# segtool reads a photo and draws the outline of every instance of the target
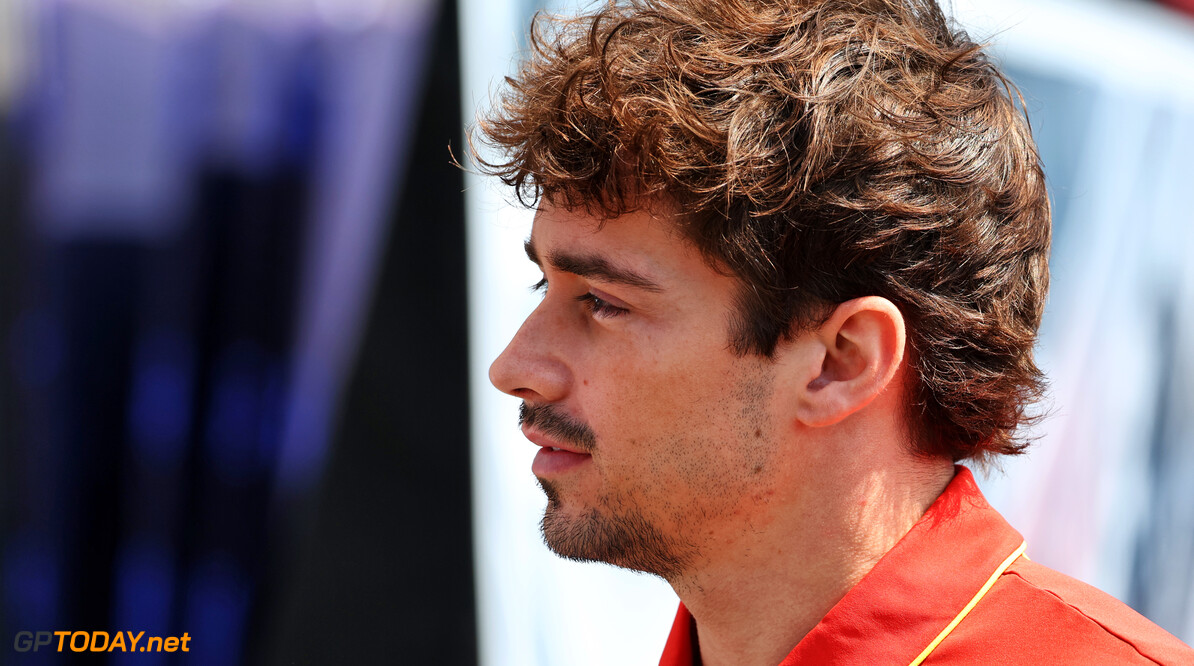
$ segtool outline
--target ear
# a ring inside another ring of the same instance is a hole
[[[844,302],[837,307],[826,322],[812,333],[813,361],[820,360],[819,373],[813,365],[806,366],[806,377],[812,375],[806,386],[797,388],[796,417],[805,424],[814,427],[833,425],[865,407],[890,385],[904,360],[905,328],[903,316],[893,303],[883,297],[869,296]]]

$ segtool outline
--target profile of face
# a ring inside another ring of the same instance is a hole
[[[674,579],[700,560],[704,553],[742,533],[775,490],[774,466],[784,425],[777,417],[776,401],[784,399],[771,360],[735,354],[729,342],[738,282],[713,268],[667,219],[641,210],[603,223],[579,211],[543,206],[536,215],[526,253],[543,271],[543,298],[490,369],[491,382],[499,389],[524,401],[519,417],[526,438],[541,447],[531,468],[549,499],[542,525],[545,542],[558,554],[572,559],[601,561]]]

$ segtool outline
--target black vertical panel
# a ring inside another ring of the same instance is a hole
[[[278,582],[277,601],[263,649],[263,662],[273,664],[476,664],[476,649],[471,527],[468,415],[465,232],[462,173],[450,164],[449,146],[461,146],[460,82],[455,2],[444,2],[436,24],[404,183],[396,188],[386,252],[363,344],[346,397],[312,522],[301,538],[295,566]]]
[[[181,603],[176,634],[207,635],[192,648],[196,660],[224,664],[242,663],[240,655],[256,646],[256,610],[264,603],[258,591],[267,574],[269,476],[275,462],[279,432],[282,376],[291,352],[294,297],[302,231],[298,222],[306,218],[304,202],[308,199],[306,178],[300,169],[281,167],[266,177],[248,177],[214,168],[200,179],[197,227],[204,231],[203,274],[207,279],[200,289],[202,326],[195,332],[199,374],[197,381],[189,486],[191,491],[185,511],[178,582]]]
[[[17,525],[17,507],[20,498],[19,473],[27,468],[18,455],[18,448],[14,443],[21,434],[16,426],[18,388],[11,368],[13,361],[11,332],[16,318],[20,269],[23,263],[20,251],[26,239],[18,231],[24,210],[25,166],[12,139],[8,109],[0,110],[0,536],[0,552],[7,552],[7,538]],[[20,619],[10,617],[3,605],[6,600],[0,597],[0,636],[13,637]]]
[[[124,476],[120,463],[127,435],[125,406],[131,379],[128,372],[137,303],[137,287],[143,272],[144,250],[133,243],[118,241],[83,241],[61,245],[52,251],[52,283],[58,287],[58,302],[61,307],[66,341],[64,374],[54,405],[61,413],[61,451],[58,472],[64,483],[55,523],[62,536],[65,587],[74,601],[67,617],[74,627],[107,627],[113,561],[122,524],[120,505]]]

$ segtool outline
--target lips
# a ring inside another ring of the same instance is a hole
[[[543,447],[537,453],[532,464],[532,471],[535,476],[540,478],[559,475],[584,465],[591,461],[590,455],[549,447]]]
[[[532,464],[532,471],[536,477],[544,477],[557,475],[574,469],[591,461],[591,455],[581,452],[575,447],[558,441],[529,426],[524,423],[522,430],[525,437],[533,443],[541,447]]]

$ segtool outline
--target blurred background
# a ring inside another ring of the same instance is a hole
[[[659,580],[606,567],[562,562],[542,547],[537,528],[544,501],[529,471],[533,449],[516,429],[517,402],[488,386],[486,369],[535,303],[527,287],[539,277],[520,251],[531,221],[499,185],[452,166],[452,153],[464,160],[463,131],[516,63],[530,16],[538,9],[572,11],[577,3],[500,0],[0,0],[0,654],[0,663],[391,664],[656,664],[675,610],[676,596]],[[1194,259],[1194,4],[1188,0],[957,0],[948,10],[998,57],[1023,92],[1046,166],[1054,208],[1053,285],[1038,356],[1053,385],[1036,447],[981,479],[990,499],[1026,537],[1032,558],[1106,589],[1187,642],[1194,642]],[[141,630],[150,636],[191,635],[190,653],[98,656],[17,653],[11,642],[18,631]]]

